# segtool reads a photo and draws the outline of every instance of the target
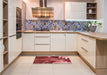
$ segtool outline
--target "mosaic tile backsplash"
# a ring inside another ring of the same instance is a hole
[[[86,31],[86,26],[88,23],[88,21],[71,21],[57,20],[26,20],[25,30],[29,30],[38,31],[48,31],[55,30],[59,30],[66,31],[64,30],[69,31]]]

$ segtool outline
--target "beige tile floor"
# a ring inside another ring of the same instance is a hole
[[[81,57],[75,56],[69,56],[69,57],[72,62],[72,64],[33,64],[33,63],[35,56],[20,56],[3,74],[4,75],[95,75],[93,71],[79,58]]]

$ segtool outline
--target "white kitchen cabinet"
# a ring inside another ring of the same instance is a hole
[[[23,51],[35,51],[35,44],[34,46],[35,42],[34,33],[23,33]]]
[[[3,71],[3,52],[1,53],[0,51],[0,72]]]
[[[8,0],[8,17],[9,15],[8,20],[8,35],[11,36],[16,34],[16,0]]]
[[[35,50],[38,51],[50,51],[50,45],[48,44],[36,44],[35,46]]]
[[[2,20],[3,16],[2,14],[3,10],[2,12],[3,8],[2,10],[3,3],[2,0],[0,0],[0,38],[2,38],[2,34],[3,34],[2,30],[4,29],[2,29],[3,27],[2,21],[3,22]]]
[[[9,64],[17,57],[18,53],[16,46],[17,48],[16,36],[11,36],[13,37],[9,37],[9,41],[7,42],[9,42],[8,47],[9,51],[8,49],[9,53]]]
[[[91,64],[95,69],[96,67],[96,39],[95,39],[88,37],[80,35],[78,35],[78,52]]]
[[[86,19],[86,9],[87,5],[86,7],[86,2],[65,2],[65,19]]]
[[[65,48],[66,35],[65,33],[52,33],[51,36],[51,51],[66,51]]]
[[[89,58],[89,63],[93,66],[94,66],[95,69],[96,67],[96,39],[90,38],[89,36],[89,41],[90,41],[89,45],[90,49],[89,47],[90,51],[89,49],[89,55],[88,60]]]
[[[53,0],[48,0],[47,3],[48,3],[48,7],[52,7],[54,10],[53,9],[54,17],[53,19],[56,20],[64,20],[64,1],[58,0],[57,1]]]
[[[66,34],[66,51],[77,51],[77,35],[75,34],[68,34],[70,33]]]
[[[1,38],[0,43],[0,52],[3,52],[3,40]]]
[[[3,42],[4,41],[0,40],[0,73],[3,69],[3,48],[2,45],[3,47]]]
[[[17,45],[17,46],[16,48],[18,53],[19,55],[22,51],[22,38],[18,39],[16,39]]]
[[[50,51],[50,43],[51,45],[50,41],[51,43],[50,38],[50,33],[36,33],[35,36],[35,50],[38,51]]]
[[[0,39],[4,36],[2,35],[3,33],[3,29],[1,28],[3,28],[2,24],[2,20],[0,20]]]

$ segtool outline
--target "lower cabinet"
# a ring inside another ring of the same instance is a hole
[[[73,34],[67,33],[66,36],[66,51],[77,51],[77,34]]]
[[[3,47],[3,42],[4,41],[0,40],[0,73],[3,69],[3,48],[2,45]]]
[[[36,44],[35,47],[35,51],[50,51],[50,45],[48,44]]]
[[[9,64],[17,57],[18,53],[17,49],[17,45],[16,36],[12,36],[14,37],[9,37],[9,42],[8,40],[9,44],[8,48],[9,50]]]
[[[88,37],[80,35],[78,35],[78,51],[81,56],[85,58],[85,60],[87,60],[95,69],[96,67],[96,39],[95,39]]]
[[[35,47],[34,43],[35,41],[34,37],[34,33],[23,33],[23,40],[22,38],[23,42],[23,51],[35,51]]]
[[[22,51],[22,38],[18,38],[20,39],[16,39],[17,43],[17,47],[16,48],[19,55]]]
[[[3,69],[3,52],[0,52],[0,73]]]
[[[50,37],[50,33],[36,33],[35,36],[35,51],[50,51],[50,43],[51,45],[50,40],[51,42]]]
[[[77,51],[77,34],[67,33],[23,33],[23,51]]]
[[[66,47],[64,46],[66,46],[65,42],[66,44],[66,34],[64,33],[52,33],[51,36],[51,51],[66,51],[65,49]]]

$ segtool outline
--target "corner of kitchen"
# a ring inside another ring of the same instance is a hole
[[[107,14],[106,7],[107,1],[105,0],[0,0],[0,10],[3,12],[0,12],[0,75],[36,75],[34,74],[41,75],[72,75],[70,74],[77,75],[106,75],[107,73],[107,23],[106,18],[107,20]]]

